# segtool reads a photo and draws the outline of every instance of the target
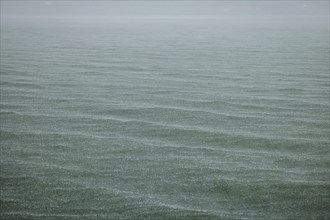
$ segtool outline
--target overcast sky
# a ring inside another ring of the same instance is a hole
[[[197,1],[178,1],[180,0],[164,1],[157,0],[151,1],[78,1],[21,1],[7,1],[1,0],[1,18],[86,18],[125,17],[210,17],[260,15],[279,15],[300,16],[304,15],[313,16],[329,16],[329,1],[290,1],[286,0],[276,1],[263,0],[255,1],[249,1],[245,0],[241,1],[207,1],[203,0]]]

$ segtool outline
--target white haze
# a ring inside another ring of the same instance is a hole
[[[81,1],[5,1],[1,0],[1,19],[11,18],[38,19],[65,19],[69,18],[78,19],[102,19],[125,18],[210,18],[233,17],[266,16],[309,16],[320,17],[329,16],[329,1],[230,1],[178,1],[174,0],[170,1]]]

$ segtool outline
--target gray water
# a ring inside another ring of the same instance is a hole
[[[264,19],[180,19],[89,21],[23,21],[1,22],[1,219],[330,219],[329,174],[329,18],[277,18]]]

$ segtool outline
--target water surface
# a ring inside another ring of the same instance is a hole
[[[270,18],[266,19],[201,19],[115,20],[107,22],[93,21],[26,21],[2,22],[1,28],[1,218],[7,219],[330,219],[329,185],[329,23],[327,18]]]

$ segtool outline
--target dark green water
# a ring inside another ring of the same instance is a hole
[[[268,19],[182,20],[119,20],[111,22],[53,21],[35,22],[29,21],[1,22],[1,219],[330,219],[329,174],[329,18],[272,18]]]

